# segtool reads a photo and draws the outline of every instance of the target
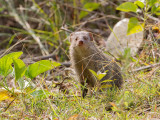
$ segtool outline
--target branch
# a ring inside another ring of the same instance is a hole
[[[145,69],[152,68],[159,66],[160,66],[160,63],[155,63],[157,64],[153,64],[146,66],[142,66],[144,67],[137,68],[129,72],[135,72],[140,71]]]

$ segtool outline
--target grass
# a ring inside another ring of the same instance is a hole
[[[55,118],[62,119],[67,119],[74,115],[78,115],[79,118],[92,119],[94,118],[99,119],[146,119],[159,118],[160,114],[159,113],[160,107],[159,109],[160,103],[159,97],[160,92],[159,87],[159,81],[158,76],[155,75],[151,80],[150,77],[143,78],[148,75],[142,71],[132,75],[128,74],[125,78],[126,78],[126,82],[124,83],[123,88],[119,91],[112,91],[106,92],[102,94],[98,93],[94,95],[89,94],[85,99],[80,97],[80,87],[75,86],[73,83],[80,84],[76,81],[65,81],[64,84],[65,85],[71,84],[66,88],[69,90],[69,94],[66,94],[53,87],[53,84],[47,84],[46,81],[40,82],[40,80],[36,80],[36,88],[37,90],[39,85],[40,92],[34,95],[30,94],[34,89],[28,88],[24,90],[26,94],[19,94],[16,99],[8,108],[5,112],[2,111],[8,106],[11,101],[8,100],[1,102],[1,111],[0,109],[1,115],[1,119],[7,118],[12,119],[23,119],[21,118],[30,119],[57,119]],[[47,89],[43,86],[47,85]],[[45,90],[45,94],[41,92]],[[135,75],[137,77],[132,77]],[[159,72],[158,70],[155,72]]]

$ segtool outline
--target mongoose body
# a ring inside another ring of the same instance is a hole
[[[92,34],[88,32],[84,31],[78,31],[80,32],[75,32],[70,35],[70,41],[71,43],[70,48],[70,52],[71,62],[74,69],[82,86],[85,86],[85,83],[91,87],[93,87],[95,86],[97,82],[97,78],[90,72],[90,69],[96,72],[101,71],[99,72],[103,72],[107,71],[106,75],[100,80],[101,84],[111,84],[112,86],[116,86],[119,88],[120,88],[123,82],[123,81],[120,68],[115,61],[111,60],[107,57],[105,56],[103,52],[99,50],[95,43],[94,43]],[[82,91],[83,91],[82,95],[84,98],[88,90],[87,88],[81,87],[83,88]],[[112,80],[112,82],[108,83],[105,82],[103,83],[104,80]]]

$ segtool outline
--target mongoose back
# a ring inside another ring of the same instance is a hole
[[[120,88],[123,82],[123,79],[120,70],[120,68],[115,61],[111,60],[105,56],[103,52],[99,50],[93,40],[93,36],[90,32],[84,31],[77,31],[79,32],[75,32],[70,35],[70,41],[71,43],[70,48],[70,52],[71,62],[74,69],[82,86],[82,96],[85,97],[88,90],[86,86],[85,87],[85,83],[91,87],[93,87],[95,86],[97,82],[97,78],[90,72],[90,69],[96,72],[101,71],[99,72],[103,72],[107,71],[106,75],[100,80],[101,84],[111,84],[112,86],[116,86],[119,88]],[[112,80],[112,82],[101,82],[105,80]]]

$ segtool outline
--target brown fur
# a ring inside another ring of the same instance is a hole
[[[101,82],[105,80],[113,80],[112,82],[102,83],[100,84],[112,84],[112,86],[116,86],[119,88],[120,88],[123,82],[122,76],[120,70],[120,68],[115,61],[111,60],[103,54],[103,52],[98,49],[93,40],[93,37],[91,33],[84,31],[78,31],[80,32],[75,32],[70,35],[70,41],[71,43],[70,48],[70,52],[71,62],[74,69],[82,86],[85,86],[85,81],[90,87],[94,87],[96,85],[97,81],[96,77],[88,70],[90,69],[96,72],[100,71],[101,72],[108,70],[107,74],[101,80]],[[83,97],[85,96],[88,90],[89,89],[85,88],[83,90]]]

